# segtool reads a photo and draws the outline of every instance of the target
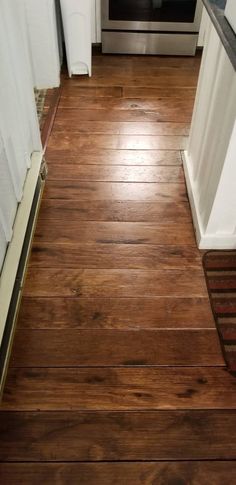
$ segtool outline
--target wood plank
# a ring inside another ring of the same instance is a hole
[[[117,109],[107,109],[106,104],[104,109],[83,109],[75,108],[72,101],[66,105],[68,107],[63,107],[59,105],[58,112],[58,116],[61,120],[62,117],[73,122],[93,121],[126,122],[175,122],[190,123],[191,121],[193,105],[193,101],[191,99],[188,106],[179,103],[178,107],[174,108],[172,104],[167,109],[167,102],[158,108],[158,110],[144,109],[130,109],[132,110],[125,109],[121,110]]]
[[[108,148],[109,149],[141,150],[146,149],[165,149],[182,150],[186,148],[187,142],[187,137],[181,136],[151,136],[147,135],[143,136],[127,135],[102,135],[65,133],[57,133],[53,131],[48,144],[51,148],[56,147],[57,150],[65,150],[73,145],[74,150],[86,149],[92,146],[95,148],[104,149]]]
[[[0,459],[10,461],[69,461],[144,460],[208,460],[225,459],[232,460],[236,459],[236,414],[234,410],[202,410],[198,411],[173,411],[141,412],[111,412],[69,412],[61,413],[47,412],[43,413],[29,412],[2,412],[0,424],[1,428]]]
[[[90,330],[65,329],[61,330],[28,330],[19,329],[16,333],[11,362],[11,367],[55,367],[78,366],[151,366],[156,365],[167,366],[218,366],[225,366],[216,329],[196,330],[168,330],[111,330],[98,329]]]
[[[109,86],[104,87],[96,86],[75,86],[73,82],[73,84],[67,84],[62,85],[62,92],[63,96],[68,96],[75,97],[73,96],[86,97],[114,97],[118,98],[122,97],[127,98],[140,98],[144,99],[151,98],[165,98],[169,97],[173,99],[174,98],[187,99],[194,99],[196,92],[196,87],[171,87],[166,86],[160,87],[148,87],[116,86],[109,87]]]
[[[98,86],[90,86],[74,84],[75,79],[73,79],[73,83],[66,82],[62,84],[62,92],[63,96],[72,96],[97,97],[136,98],[159,98],[163,97],[180,98],[194,98],[196,91],[196,87],[176,86],[169,87],[168,85],[155,87],[136,87],[127,85],[123,86],[110,86],[108,85],[104,87]],[[197,73],[199,69],[199,62],[198,65],[194,68]]]
[[[0,460],[23,462],[4,464],[2,483],[74,483],[103,485],[114,483],[213,484],[234,483],[236,476],[235,378],[226,372],[201,266],[201,254],[196,248],[185,186],[183,182],[181,152],[186,142],[201,58],[129,56],[99,56],[94,58],[93,78],[77,77],[70,79],[63,73],[63,94],[53,135],[46,156],[49,166],[49,175],[20,314],[12,361],[0,418],[1,433]]]
[[[193,108],[194,98],[167,98],[160,97],[158,98],[127,98],[105,97],[104,98],[98,97],[92,97],[86,98],[82,96],[76,96],[62,95],[60,99],[59,108],[67,108],[78,109],[78,114],[82,110],[97,110],[95,109],[104,110],[123,110],[127,111],[134,110],[148,110],[161,112],[164,110],[170,113],[175,113],[178,111],[191,109]]]
[[[29,369],[10,369],[7,380],[3,399],[0,410],[17,411],[68,411],[89,410],[93,411],[100,410],[104,411],[178,409],[236,409],[235,393],[236,381],[224,368],[187,368],[133,368],[59,369],[52,368],[48,369],[33,368]]]
[[[156,75],[157,77],[170,74],[170,77],[178,75],[187,77],[192,75],[195,70],[195,75],[197,78],[198,63],[196,62],[192,64],[192,69],[190,69],[190,65],[186,66],[182,63],[181,66],[176,64],[174,67],[171,63],[168,65],[163,62],[163,64],[158,62],[160,57],[156,55],[156,63],[153,58],[150,58],[150,63],[147,59],[147,63],[138,61],[138,56],[136,55],[132,61],[132,56],[130,53],[129,58],[125,56],[126,62],[125,66],[123,70],[124,74],[124,78],[129,78],[131,76],[135,75],[138,77],[146,76],[147,77]],[[94,64],[94,75],[97,75],[99,79],[99,74],[106,71],[108,82],[111,77],[115,77],[117,74],[121,75],[122,62],[123,54],[120,58],[120,66],[114,63],[110,63],[106,64],[107,62]],[[129,63],[127,62],[128,58],[131,59]],[[81,78],[81,82],[82,81],[87,78]]]
[[[187,202],[186,184],[179,184],[148,183],[150,184],[142,183],[88,182],[79,182],[75,180],[63,181],[65,180],[50,180],[46,185],[44,195],[45,198],[60,199],[73,199],[91,201],[91,200],[128,201],[151,201],[179,203],[180,202]]]
[[[74,81],[74,86],[95,86],[99,85],[101,87],[110,86],[157,87],[196,87],[198,78],[196,70],[179,69],[179,70],[165,68],[159,69],[153,69],[151,73],[147,75],[147,67],[143,66],[143,72],[138,68],[134,72],[122,69],[116,69],[103,66],[95,66],[93,72],[93,76],[90,78],[83,77],[79,78],[77,77]]]
[[[141,244],[142,245],[128,244],[101,244],[93,243],[91,244],[74,242],[74,244],[69,243],[65,244],[51,243],[34,243],[30,261],[30,266],[35,267],[75,268],[122,269],[126,268],[135,269],[186,269],[197,268],[201,270],[202,266],[200,254],[197,248],[184,246],[161,246]]]
[[[107,149],[105,150],[91,147],[85,150],[80,150],[79,152],[72,147],[63,150],[59,150],[55,147],[51,150],[48,146],[46,154],[46,158],[50,162],[62,163],[64,167],[66,164],[76,164],[83,165],[81,164],[110,165],[154,165],[152,166],[182,165],[182,160],[180,151],[168,150],[111,150]]]
[[[179,66],[174,68],[171,66],[159,65],[158,63],[150,65],[143,63],[136,62],[131,62],[122,69],[121,66],[115,65],[109,65],[105,64],[101,65],[98,64],[93,66],[93,74],[97,79],[97,85],[100,85],[100,79],[104,79],[105,75],[109,86],[111,81],[112,85],[116,79],[123,79],[123,83],[116,83],[119,85],[126,86],[127,84],[131,86],[136,85],[136,82],[148,79],[146,86],[150,86],[154,76],[156,79],[156,86],[163,86],[162,81],[168,76],[170,79],[169,87],[174,79],[178,77],[178,81],[174,84],[176,87],[181,86],[180,82],[182,79],[182,86],[191,86],[194,79],[196,85],[196,82],[198,77],[199,65],[193,66],[191,69],[182,65],[181,69]],[[78,83],[84,84],[85,78],[80,77],[75,81],[77,81],[75,85]],[[141,86],[145,86],[144,82]]]
[[[189,297],[183,298],[162,297],[154,298],[70,298],[71,299],[58,297],[50,298],[31,298],[23,297],[22,304],[18,321],[18,327],[25,329],[44,329],[82,328],[86,329],[103,328],[107,329],[111,328],[124,329],[146,329],[171,328],[176,329],[193,328],[198,329],[211,328],[215,328],[215,323],[212,314],[210,304],[208,297],[194,298]]]
[[[136,244],[173,245],[174,243],[187,246],[187,245],[196,246],[194,234],[192,226],[187,222],[178,224],[174,223],[162,223],[158,224],[118,222],[105,222],[81,221],[79,224],[75,221],[67,220],[64,221],[60,220],[51,221],[49,226],[47,220],[42,220],[39,222],[35,232],[35,242],[68,243],[87,243],[110,244]]]
[[[19,484],[30,485],[34,484],[39,485],[43,483],[47,485],[57,483],[75,485],[87,485],[122,485],[126,484],[130,485],[169,484],[185,484],[190,483],[194,484],[209,485],[209,483],[216,485],[221,485],[224,483],[233,484],[236,480],[236,463],[233,461],[196,461],[194,462],[139,462],[131,463],[125,462],[117,463],[113,462],[93,463],[12,463],[4,463],[0,464],[0,475],[2,483],[6,485],[14,485]]]
[[[103,61],[94,62],[94,72],[101,72],[107,70],[107,73],[113,74],[120,73],[123,66],[123,57],[124,59],[124,76],[128,77],[130,74],[143,75],[162,73],[170,73],[170,75],[182,74],[188,71],[196,71],[199,64],[199,57],[197,54],[192,58],[192,62],[183,62],[186,56],[181,56],[179,62],[177,58],[175,63],[175,56],[157,56],[155,55],[151,56],[132,54],[116,56],[119,63],[115,61],[111,62],[112,53],[108,57],[108,63],[106,60],[107,55],[104,56],[104,61]],[[109,82],[110,76],[106,76]],[[191,65],[193,69],[189,69]],[[145,57],[147,58],[145,63]]]
[[[56,180],[60,179],[67,180],[91,181],[120,182],[143,182],[147,183],[151,182],[164,183],[184,183],[184,177],[182,167],[174,167],[172,166],[168,167],[158,166],[154,167],[142,166],[134,166],[130,167],[106,165],[90,165],[66,164],[66,171],[61,163],[50,163],[50,168],[48,174],[48,180]]]
[[[83,97],[81,96],[90,97],[114,97],[118,98],[123,96],[123,87],[121,86],[110,86],[112,87],[107,86],[103,87],[97,86],[83,86],[79,87],[74,85],[74,78],[72,84],[67,82],[62,83],[62,87],[61,88],[63,97],[64,96],[78,96]]]
[[[155,136],[160,135],[189,135],[189,123],[170,123],[164,122],[160,123],[156,122],[117,122],[95,121],[88,121],[73,123],[69,123],[64,118],[58,117],[53,127],[54,132],[86,133],[93,134],[134,135],[151,135]]]
[[[163,97],[166,98],[170,97],[171,99],[175,98],[186,99],[194,99],[196,94],[196,87],[181,87],[183,86],[174,87],[176,86],[170,87],[167,85],[165,88],[164,86],[158,87],[142,87],[124,86],[122,90],[122,96],[125,98],[140,98],[144,99],[151,98],[159,98]],[[72,92],[71,95],[75,95]]]
[[[134,71],[136,67],[143,66],[147,70],[151,72],[152,68],[164,68],[175,69],[175,72],[181,68],[185,69],[194,69],[198,70],[200,66],[202,54],[196,51],[196,55],[192,57],[184,56],[167,56],[125,55],[120,56],[108,54],[104,56],[98,55],[95,53],[93,53],[93,66],[105,66],[118,67],[119,69],[123,68],[124,72],[132,67]]]
[[[207,297],[207,292],[204,275],[202,270],[194,269],[190,272],[186,270],[107,270],[98,269],[96,270],[89,269],[83,270],[75,269],[71,269],[31,268],[29,269],[24,291],[25,296],[44,297],[64,296],[97,297],[140,297],[163,296],[184,297],[187,295],[190,297]]]
[[[44,198],[42,202],[39,216],[39,220],[46,220],[49,222],[56,220],[68,220],[68,216],[71,221],[105,221],[136,222],[151,222],[158,223],[158,221],[172,222],[177,224],[186,222],[191,223],[191,219],[190,210],[188,202],[177,203],[167,202],[111,201],[94,201],[88,200],[84,201],[75,199],[71,200],[57,199],[48,199]]]

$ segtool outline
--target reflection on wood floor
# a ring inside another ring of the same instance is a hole
[[[200,485],[234,483],[236,478],[236,418],[235,379],[227,373],[210,307],[202,266],[201,255],[196,246],[182,169],[181,149],[186,148],[201,57],[192,58],[109,56],[97,55],[93,61],[93,78],[77,77],[69,79],[64,75],[60,102],[46,154],[49,167],[49,173],[36,232],[1,412],[0,473],[3,484],[77,484],[84,485],[193,484]]]

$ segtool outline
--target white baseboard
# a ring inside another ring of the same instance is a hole
[[[231,250],[236,249],[236,236],[227,236],[225,234],[221,235],[212,235],[202,236],[202,238],[199,244],[199,249],[205,249],[226,250]]]
[[[42,152],[35,152],[32,156],[32,162],[31,167],[28,172],[24,187],[23,198],[18,208],[13,229],[13,237],[8,247],[1,274],[0,281],[0,306],[1,310],[0,315],[0,342],[1,344],[4,331],[12,296],[19,263],[24,242],[25,236],[30,214],[35,192],[37,181],[40,173],[40,169],[42,161]]]
[[[208,234],[204,233],[198,208],[194,187],[194,183],[192,177],[188,155],[186,150],[183,153],[183,164],[186,182],[189,200],[191,208],[192,215],[196,238],[199,249],[221,249],[219,250],[236,249],[236,235],[221,233],[223,234]]]

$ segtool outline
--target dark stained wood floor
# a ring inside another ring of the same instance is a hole
[[[47,151],[49,173],[36,233],[0,416],[1,433],[0,448],[0,482],[6,485],[30,484],[131,485],[219,485],[236,483],[236,379],[227,373],[210,307],[199,251],[196,247],[183,174],[181,150],[186,147],[201,57],[191,58],[108,56],[94,56],[93,78],[63,78],[62,96]]]

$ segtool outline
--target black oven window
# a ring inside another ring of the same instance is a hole
[[[194,21],[197,0],[109,0],[109,19],[116,21],[128,21],[151,22],[186,22],[190,23]]]

